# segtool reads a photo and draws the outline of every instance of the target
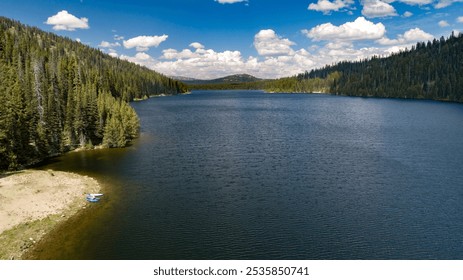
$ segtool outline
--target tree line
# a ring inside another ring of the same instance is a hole
[[[463,35],[452,33],[447,39],[443,37],[431,41],[418,43],[410,49],[382,58],[377,56],[359,61],[345,61],[330,65],[294,76],[271,80],[263,80],[254,82],[193,85],[189,85],[189,89],[210,89],[214,90],[229,89],[260,89],[269,92],[298,93],[326,93],[339,95],[373,97],[405,98],[428,99],[458,102],[463,102]]]
[[[138,135],[139,121],[135,112],[128,102],[137,99],[143,99],[152,95],[181,93],[187,90],[185,85],[146,68],[110,56],[98,50],[66,38],[34,28],[0,16],[0,170],[13,169],[36,162],[48,157],[81,147],[91,147],[99,144],[108,147],[123,147]]]
[[[284,92],[322,92],[340,95],[374,97],[429,99],[458,102],[463,102],[463,34],[456,35],[452,33],[447,39],[443,37],[431,41],[418,43],[409,50],[405,50],[387,57],[382,58],[375,56],[371,58],[355,62],[346,61],[326,66],[322,68],[303,73],[293,77],[278,79],[267,83],[264,89],[271,91]]]

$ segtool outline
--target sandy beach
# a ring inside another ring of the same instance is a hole
[[[60,222],[65,220],[87,206],[88,204],[85,199],[85,193],[91,193],[100,192],[100,186],[95,179],[77,174],[57,171],[26,170],[7,174],[0,175],[0,259],[20,259],[25,252],[34,246],[34,244]]]

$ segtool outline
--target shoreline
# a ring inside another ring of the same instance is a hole
[[[85,193],[96,193],[101,191],[101,187],[97,180],[88,176],[67,172],[48,170],[34,170],[29,169],[21,171],[0,174],[0,260],[23,259],[34,246],[50,232],[83,210],[88,208],[89,204],[85,198]]]

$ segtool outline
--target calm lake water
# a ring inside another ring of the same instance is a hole
[[[191,95],[156,98],[132,104],[142,120],[141,137],[130,148],[72,153],[56,159],[43,167],[76,172],[93,176],[106,186],[106,195],[100,203],[91,205],[89,210],[60,228],[37,253],[39,258],[66,259],[463,259],[463,105],[437,102],[308,95],[267,94],[257,91],[195,91]]]

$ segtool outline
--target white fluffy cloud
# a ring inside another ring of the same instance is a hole
[[[347,49],[353,48],[353,46],[352,42],[329,42],[331,43],[327,43],[325,46],[326,49],[334,50],[338,50]]]
[[[144,66],[148,67],[149,68],[154,69],[155,65],[156,65],[157,61],[149,55],[143,52],[140,52],[135,55],[136,56],[131,57],[131,56],[122,55],[118,58],[125,60]]]
[[[118,42],[112,43],[106,41],[102,41],[98,46],[104,48],[109,48],[118,47],[122,45]]]
[[[381,56],[389,55],[393,52],[388,48],[385,49],[381,48],[372,47],[366,48],[356,48],[351,45],[346,45],[341,48],[337,48],[331,49],[327,47],[320,50],[318,54],[319,61],[325,61],[325,64],[329,64],[334,63],[340,61],[356,61],[370,57],[374,55]],[[323,66],[322,62],[318,62],[317,68]]]
[[[113,57],[118,57],[118,55],[116,51],[112,49],[110,49],[108,53],[108,55],[112,56]]]
[[[318,0],[318,2],[309,4],[308,9],[317,11],[322,12],[325,14],[328,14],[333,11],[338,11],[351,6],[354,2],[353,0],[335,0],[332,2],[328,0]]]
[[[398,35],[398,39],[389,39],[386,37],[377,40],[378,43],[382,45],[401,45],[431,40],[435,37],[428,33],[427,33],[422,30],[418,28],[414,28],[407,31],[402,35]]]
[[[49,17],[45,23],[49,25],[53,25],[53,29],[55,30],[59,30],[74,31],[77,29],[87,29],[89,28],[88,19],[84,17],[80,18],[78,18],[75,16],[69,13],[65,10],[63,10],[54,15],[50,17]]]
[[[275,78],[291,76],[310,69],[319,68],[329,64],[344,60],[353,61],[374,56],[384,56],[404,49],[419,41],[431,40],[433,36],[418,28],[408,30],[394,39],[390,39],[385,36],[386,30],[382,23],[373,23],[360,16],[353,22],[348,22],[339,26],[335,26],[330,23],[320,25],[304,32],[315,44],[308,48],[295,49],[296,44],[287,38],[280,36],[272,29],[261,30],[254,35],[254,46],[258,55],[245,57],[239,50],[223,50],[219,51],[208,48],[198,42],[193,42],[183,49],[164,49],[161,56],[155,58],[144,52],[140,52],[133,56],[118,56],[123,59],[140,64],[169,76],[182,76],[203,79],[212,79],[232,74],[247,73],[262,78]],[[372,40],[373,45],[369,47],[361,47],[366,44],[360,40]],[[317,41],[327,41],[322,47]]]
[[[406,11],[405,13],[404,11],[403,17],[405,17],[405,18],[413,16],[413,13],[412,13],[408,11]]]
[[[434,2],[434,0],[398,0],[398,2],[402,2],[409,5],[420,5],[418,6],[426,5],[430,4]]]
[[[174,49],[165,49],[167,50],[163,50],[163,54],[161,58],[166,59],[170,59],[168,60],[175,59],[187,59],[197,57],[201,54],[197,52],[196,53],[191,51],[190,49],[185,49],[181,51],[180,52]]]
[[[189,46],[194,48],[197,49],[204,49],[204,45],[201,45],[203,44],[196,42],[194,42],[189,45]]]
[[[295,50],[290,47],[295,44],[288,39],[279,37],[273,30],[262,30],[255,35],[255,43],[256,50],[261,54],[257,57],[250,56],[248,57],[243,57],[240,51],[233,50],[217,51],[205,48],[205,46],[197,42],[192,43],[189,45],[192,49],[187,48],[182,50],[171,49],[166,49],[162,51],[162,56],[156,59],[143,52],[139,52],[134,56],[120,56],[120,58],[145,66],[170,76],[186,76],[195,78],[206,79],[215,78],[232,74],[247,73],[264,78],[274,78],[297,74],[315,66],[314,56],[304,49]]]
[[[444,8],[453,4],[453,3],[462,2],[463,2],[463,0],[439,0],[437,4],[435,4],[435,8],[440,9],[440,8]]]
[[[463,23],[463,16],[461,16],[457,18],[457,22],[462,23]]]
[[[291,46],[296,44],[295,43],[285,38],[281,38],[271,29],[265,29],[267,30],[262,30],[258,32],[255,36],[254,41],[254,45],[259,55],[266,56],[271,56],[290,55],[294,53],[293,48],[292,50]]]
[[[367,40],[375,40],[379,39],[383,37],[386,31],[385,26],[381,23],[374,24],[373,22],[367,20],[363,17],[359,17],[353,22],[347,22],[339,26],[336,26],[330,23],[321,24],[309,30],[302,30],[303,33],[309,38],[316,40],[325,40],[344,41]]]
[[[132,48],[136,48],[137,51],[146,51],[151,47],[157,47],[168,38],[168,35],[163,34],[165,35],[159,36],[140,36],[132,38],[128,40],[124,40],[123,43],[124,47],[128,49]]]
[[[214,0],[217,2],[221,4],[232,4],[242,2],[246,2],[249,0]]]
[[[443,20],[442,20],[438,22],[438,25],[441,27],[445,27],[449,26],[449,23],[447,21]]]
[[[227,50],[222,52],[218,52],[210,49],[197,48],[194,52],[189,49],[185,49],[180,51],[173,49],[164,50],[160,60],[156,60],[146,56],[142,56],[138,54],[134,57],[127,60],[138,63],[170,76],[186,76],[203,79],[214,78],[235,73],[242,73],[249,69],[247,60],[243,58],[239,51],[231,51]]]
[[[363,3],[362,15],[363,15],[369,18],[374,18],[392,16],[397,16],[397,13],[394,7],[388,3],[385,2],[380,0],[365,0],[361,2]]]
[[[414,28],[409,30],[404,33],[403,38],[408,42],[414,42],[431,40],[435,37],[434,36],[430,34],[425,32],[422,30],[418,28]]]

